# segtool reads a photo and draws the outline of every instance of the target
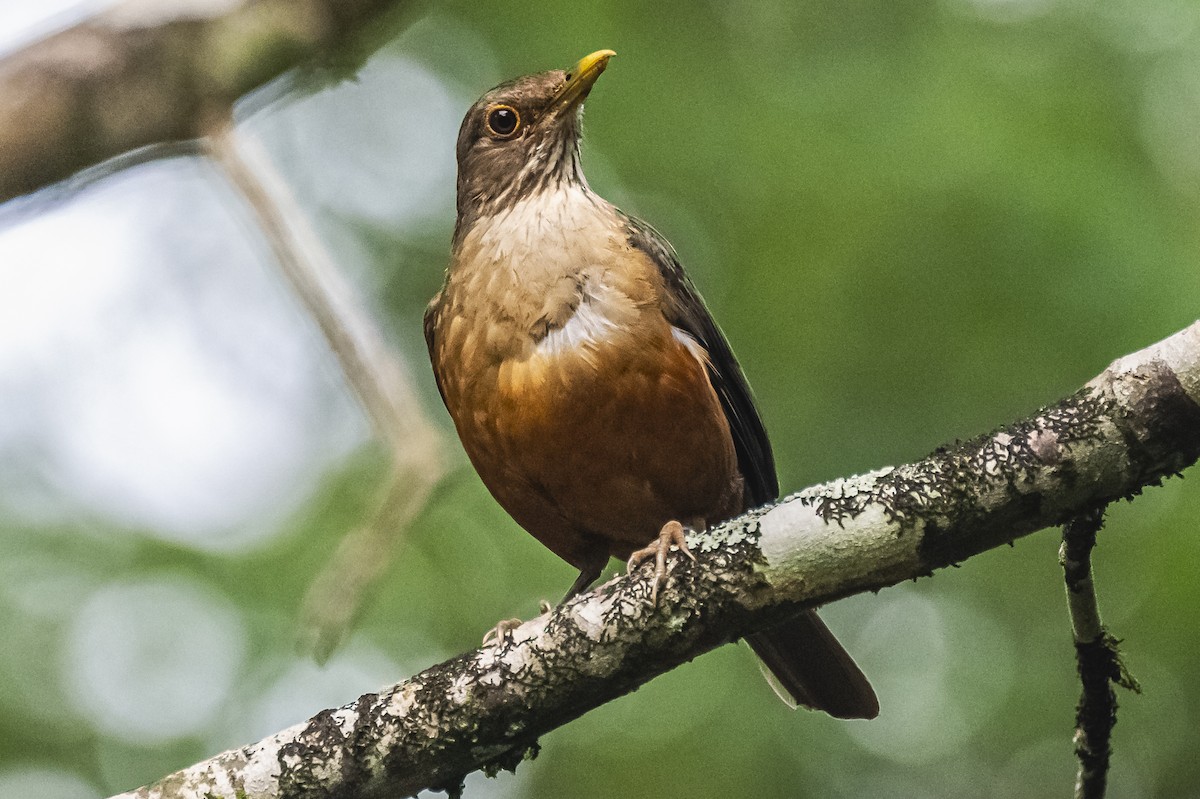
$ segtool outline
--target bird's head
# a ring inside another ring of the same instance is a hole
[[[589,54],[569,69],[544,72],[511,80],[488,91],[466,112],[457,141],[458,180],[456,241],[481,216],[492,215],[533,194],[571,182],[587,185],[579,165],[580,120],[583,101],[615,52],[606,49]]]

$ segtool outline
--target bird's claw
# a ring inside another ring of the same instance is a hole
[[[520,627],[524,622],[518,618],[503,619],[486,633],[482,642],[483,647],[493,643],[498,643],[511,637],[513,631]],[[539,607],[541,615],[545,615],[554,611],[554,606],[544,599],[539,601]]]
[[[659,587],[666,582],[666,557],[673,545],[694,562],[696,558],[686,544],[686,530],[679,521],[672,520],[665,524],[655,540],[647,546],[632,553],[627,563],[627,569],[630,574],[644,562],[653,556],[655,565],[653,582],[651,588],[651,604],[656,606]]]
[[[493,628],[486,633],[481,644],[484,646],[494,643],[500,643],[511,636],[513,631],[522,625],[522,620],[518,618],[512,618],[499,621]]]

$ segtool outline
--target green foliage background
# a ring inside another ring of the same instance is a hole
[[[1116,358],[1193,322],[1200,298],[1200,5],[1182,0],[1100,3],[1077,0],[912,0],[596,3],[430,3],[376,59],[403,58],[437,76],[462,106],[503,78],[564,64],[603,46],[619,52],[587,104],[585,167],[596,191],[650,221],[675,244],[743,362],[774,440],[784,490],[920,457],[942,443],[992,429],[1072,391]],[[1073,769],[1070,739],[1077,689],[1052,530],[919,582],[830,606],[824,614],[876,682],[885,711],[879,721],[846,723],[783,708],[766,687],[746,647],[725,647],[544,738],[542,755],[512,775],[470,781],[468,796],[1053,797],[1068,795]],[[219,554],[90,517],[46,526],[5,511],[17,498],[0,496],[0,571],[10,587],[0,599],[0,770],[34,766],[70,772],[105,794],[129,788],[264,733],[243,711],[296,662],[297,609],[306,586],[369,505],[387,464],[368,444],[324,475],[317,489],[261,545]],[[1111,796],[1200,796],[1197,604],[1200,496],[1190,481],[1175,479],[1111,510],[1096,556],[1103,609],[1146,693],[1122,697]],[[181,737],[134,741],[80,717],[59,674],[64,636],[82,600],[66,599],[56,614],[29,605],[65,574],[91,585],[158,574],[198,581],[237,610],[248,641],[230,692],[205,728]],[[355,640],[401,665],[392,680],[471,646],[500,617],[535,614],[538,598],[557,598],[575,575],[503,515],[453,444],[455,469],[416,523],[358,626]],[[331,209],[303,189],[327,165],[275,134],[272,153],[330,239],[353,243],[362,259],[355,277],[400,349],[411,356],[427,406],[450,434],[425,364],[419,315],[440,282],[454,210],[445,197],[429,203],[427,220],[401,228]],[[321,110],[322,95],[354,89],[343,83],[319,90],[311,115],[347,132],[337,145],[352,153],[360,137],[386,141],[392,125],[421,125],[425,111],[378,93],[375,114],[348,122]],[[291,100],[255,111],[249,122],[266,126]],[[431,144],[429,159],[447,159],[450,139]],[[369,685],[346,685],[346,702]],[[295,722],[317,708],[296,706]]]

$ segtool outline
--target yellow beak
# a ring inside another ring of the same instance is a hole
[[[596,51],[584,57],[566,73],[566,81],[555,99],[554,105],[561,107],[575,107],[583,101],[611,58],[617,54],[612,50],[605,49]]]

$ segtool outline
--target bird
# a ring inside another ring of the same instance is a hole
[[[426,309],[424,331],[437,386],[470,461],[492,496],[519,525],[579,572],[563,602],[588,589],[613,557],[627,560],[631,571],[646,559],[655,562],[654,591],[665,576],[665,560],[673,547],[690,556],[685,531],[705,529],[778,498],[779,488],[771,446],[742,368],[670,244],[648,224],[619,210],[592,190],[582,170],[580,148],[583,103],[615,52],[599,49],[569,68],[527,75],[495,86],[468,109],[457,136],[457,216],[443,285]],[[813,610],[808,610],[746,639],[793,703],[844,718],[874,718],[880,706],[868,679]]]

